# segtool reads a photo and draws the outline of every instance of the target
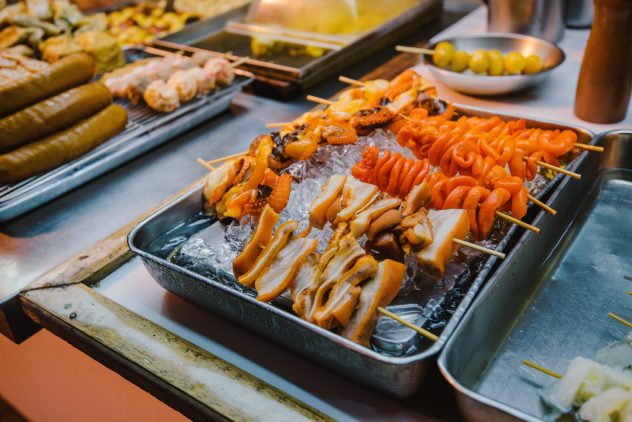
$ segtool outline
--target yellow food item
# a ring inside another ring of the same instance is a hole
[[[522,54],[518,52],[511,52],[506,55],[504,60],[505,70],[510,74],[521,74],[525,68],[526,64],[526,60]]]
[[[451,66],[451,70],[457,72],[462,72],[468,68],[469,57],[468,53],[462,50],[460,50],[455,52],[452,61]]]
[[[470,70],[475,73],[480,74],[485,73],[489,69],[490,61],[490,54],[486,50],[480,49],[474,52],[470,57],[468,62]]]
[[[527,74],[533,74],[541,72],[543,68],[542,61],[540,57],[536,55],[532,54],[526,58],[526,65],[524,69],[524,73]]]
[[[503,74],[504,70],[504,59],[501,52],[498,50],[491,50],[489,53],[490,61],[489,68],[488,72],[490,76],[499,76]]]
[[[444,69],[449,67],[455,53],[455,48],[451,43],[443,41],[437,44],[434,49],[433,62],[436,66]]]

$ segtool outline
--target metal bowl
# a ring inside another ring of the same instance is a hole
[[[512,93],[528,89],[542,82],[550,75],[551,71],[560,65],[565,60],[565,54],[557,45],[537,37],[515,34],[488,33],[479,35],[467,36],[458,36],[441,40],[434,44],[431,48],[435,47],[438,42],[447,41],[453,44],[457,50],[464,50],[470,53],[478,49],[492,50],[497,49],[504,55],[512,51],[517,51],[524,55],[535,54],[541,57],[544,70],[536,74],[499,76],[477,75],[468,70],[462,73],[455,72],[450,70],[442,69],[434,65],[430,56],[424,56],[425,63],[427,63],[434,77],[439,81],[455,90],[472,95],[498,95]]]

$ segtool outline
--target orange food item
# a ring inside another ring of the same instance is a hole
[[[327,221],[327,211],[340,195],[345,185],[347,176],[343,175],[332,175],[327,180],[320,194],[311,204],[309,210],[309,220],[310,226],[315,227],[322,230]]]
[[[481,205],[478,214],[478,238],[483,239],[487,237],[493,225],[496,211],[502,207],[510,200],[511,196],[507,190],[501,188],[497,188],[492,191]]]
[[[458,247],[452,240],[455,238],[462,240],[466,238],[470,230],[469,219],[465,210],[450,209],[441,211],[429,210],[428,217],[432,225],[433,235],[433,239],[432,243],[417,254],[417,258],[421,269],[426,273],[438,278],[442,276],[445,270],[446,265]]]
[[[289,174],[284,174],[277,177],[274,183],[273,189],[271,193],[268,197],[266,201],[278,214],[284,209],[288,202],[291,191],[292,176]]]
[[[246,273],[254,264],[256,260],[263,250],[269,243],[271,239],[273,229],[280,216],[268,205],[264,209],[258,222],[254,232],[250,239],[240,254],[233,262],[233,273],[237,278]]]
[[[370,340],[378,320],[379,316],[377,312],[378,307],[387,307],[397,295],[401,287],[404,277],[406,268],[404,264],[388,259],[378,263],[376,274],[369,280],[363,284],[355,312],[341,333],[342,336],[367,347],[369,346]]]

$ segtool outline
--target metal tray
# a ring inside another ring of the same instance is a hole
[[[442,0],[421,0],[419,4],[366,33],[354,41],[337,50],[331,50],[319,58],[301,56],[296,58],[288,54],[281,54],[277,57],[269,58],[251,58],[241,67],[254,73],[258,81],[282,92],[295,94],[329,76],[336,74],[353,62],[359,60],[388,45],[402,36],[436,20],[440,16],[442,9]],[[194,24],[154,42],[157,47],[178,49],[177,45],[170,43],[185,44],[222,53],[231,52],[228,57],[236,60],[242,57],[250,56],[250,37],[226,32],[223,28],[216,25],[206,27]],[[246,16],[246,12],[231,15],[231,20],[242,20]],[[168,43],[161,43],[162,39]]]
[[[150,252],[148,246],[152,241],[202,211],[201,191],[203,186],[199,186],[138,224],[130,233],[128,241],[131,250],[142,258],[143,262],[156,281],[168,290],[212,311],[220,314],[322,364],[333,368],[360,382],[398,397],[410,397],[416,390],[432,357],[439,352],[458,324],[482,284],[496,263],[497,257],[490,257],[472,282],[470,288],[443,330],[438,341],[432,344],[424,343],[426,348],[413,355],[401,357],[386,356],[352,342],[336,334],[318,327],[275,305],[257,301],[254,296],[239,285],[231,274],[214,269],[215,278],[207,278],[176,265]],[[584,129],[527,119],[529,125],[546,128],[569,128],[578,131],[580,142],[589,143],[593,135]],[[498,250],[505,250],[515,236],[516,226],[512,226],[498,246]],[[485,116],[491,113],[477,109],[458,106],[459,111],[466,114]],[[539,196],[543,198],[553,190],[560,179],[556,177]],[[586,154],[581,154],[569,167],[574,169]],[[510,119],[518,117],[499,115],[503,118]]]
[[[169,114],[161,114],[144,105],[135,105],[125,100],[116,100],[128,111],[128,124],[123,132],[82,156],[68,163],[40,175],[35,176],[13,185],[0,185],[0,222],[9,220],[29,211],[77,187],[167,141],[226,110],[233,99],[252,79],[248,72],[237,71],[235,81],[230,85],[208,95],[198,97]]]
[[[579,355],[592,358],[599,349],[614,341],[621,341],[630,330],[607,317],[608,312],[620,313],[627,318],[631,317],[630,299],[626,292],[631,290],[632,258],[632,131],[605,132],[594,139],[596,143],[607,148],[604,154],[591,153],[576,169],[582,174],[582,181],[565,180],[548,203],[559,212],[556,217],[541,212],[534,223],[543,230],[539,235],[526,233],[489,281],[444,349],[439,360],[439,366],[446,379],[457,389],[459,406],[470,420],[483,421],[515,419],[542,420],[545,409],[539,397],[540,389],[552,383],[552,378],[521,364],[522,359],[529,359],[559,373],[564,373],[572,358]]]

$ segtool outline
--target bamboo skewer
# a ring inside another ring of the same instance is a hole
[[[271,122],[273,123],[268,123],[264,126],[267,128],[276,128],[288,126],[294,124],[291,122]]]
[[[307,95],[306,99],[309,101],[315,102],[321,104],[328,105],[330,106],[334,104],[334,101],[329,100],[311,95]]]
[[[433,55],[434,54],[434,50],[425,48],[414,47],[399,45],[398,45],[394,48],[399,52],[403,52],[417,54],[429,55]]]
[[[339,81],[350,85],[353,85],[361,87],[365,86],[365,83],[361,81],[353,79],[343,76],[339,76]]]
[[[230,67],[234,69],[245,63],[246,63],[251,59],[248,57],[243,57],[231,63],[230,62]]]
[[[495,211],[495,215],[498,217],[508,221],[528,230],[538,233],[541,232],[539,228],[529,224],[510,216],[499,211]]]
[[[550,207],[546,204],[529,194],[527,194],[529,200],[530,200],[548,212],[553,215],[557,215],[557,211]]]
[[[198,157],[196,161],[202,166],[206,168],[207,170],[211,171],[215,170],[215,167],[211,165],[211,164],[199,157]]]
[[[574,143],[573,145],[579,149],[583,149],[589,151],[600,152],[604,152],[604,147],[599,146],[595,146],[581,143]]]
[[[231,159],[240,157],[245,155],[249,152],[247,151],[242,151],[242,152],[222,157],[205,162],[210,165],[226,161]]]
[[[383,307],[379,306],[377,309],[378,312],[398,322],[407,327],[412,329],[431,341],[437,341],[439,337],[436,335],[420,327],[409,322],[395,314],[389,311]]]
[[[528,360],[523,360],[523,364],[537,370],[550,376],[558,379],[562,378],[562,375],[543,367],[535,363]]]
[[[567,175],[577,180],[581,180],[581,174],[575,173],[565,169],[551,165],[542,161],[538,160],[537,159],[536,164],[539,166],[557,172]],[[523,156],[523,160],[528,161],[530,160],[528,158]]]
[[[496,256],[503,259],[507,256],[504,253],[488,248],[472,243],[457,238],[453,238],[452,241],[457,244],[466,247],[491,255]]]
[[[608,312],[608,316],[621,323],[627,326],[628,328],[632,328],[632,322],[630,322],[615,314],[610,312],[609,314]]]

